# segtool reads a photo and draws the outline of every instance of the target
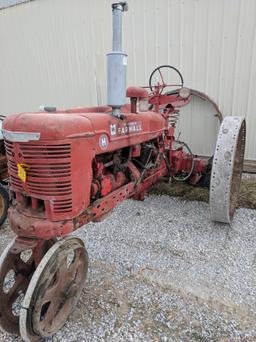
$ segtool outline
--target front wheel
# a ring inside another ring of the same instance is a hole
[[[9,206],[9,196],[8,192],[5,187],[1,184],[0,185],[0,227],[2,226],[5,221],[7,217],[7,213]]]
[[[22,307],[20,311],[20,334],[24,341],[37,341],[51,336],[59,330],[64,324],[68,317],[75,307],[82,291],[87,274],[88,266],[88,255],[82,240],[73,236],[70,236],[56,242],[47,252],[36,269],[31,279],[25,295]]]

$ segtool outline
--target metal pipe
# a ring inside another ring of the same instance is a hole
[[[113,108],[112,114],[117,117],[121,117],[121,108],[125,103],[126,81],[126,73],[127,55],[122,52],[122,12],[127,11],[128,7],[127,2],[121,2],[112,4],[113,18],[113,50],[107,56],[107,95],[108,97],[107,101],[108,105]]]
[[[122,18],[123,6],[121,3],[117,3],[112,5],[113,13],[113,51],[122,51]]]

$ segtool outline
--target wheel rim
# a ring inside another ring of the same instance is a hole
[[[245,148],[246,129],[245,125],[245,121],[243,121],[240,128],[238,136],[237,146],[234,157],[234,161],[232,178],[231,182],[230,199],[230,219],[232,220],[237,205],[240,187],[243,168],[243,164]]]
[[[246,127],[245,120],[240,117],[225,117],[221,125],[216,146],[211,174],[210,195],[210,200],[211,218],[215,221],[226,223],[230,223],[233,217],[237,204],[239,194],[241,178],[242,173],[245,147],[246,131]]]
[[[46,254],[39,265],[32,278],[23,303],[20,316],[20,332],[24,340],[33,340],[42,337],[47,337],[52,335],[62,327],[76,304],[83,288],[87,273],[88,267],[88,256],[83,243],[80,239],[74,237],[70,237],[57,242]]]
[[[5,210],[5,202],[3,197],[0,193],[0,219],[3,215]]]

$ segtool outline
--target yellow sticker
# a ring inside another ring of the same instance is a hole
[[[17,163],[19,164],[17,164],[18,170],[18,176],[21,180],[21,181],[25,183],[26,181],[26,171],[28,171],[29,167],[28,165],[24,164]]]

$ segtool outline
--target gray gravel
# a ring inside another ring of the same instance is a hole
[[[209,208],[207,204],[199,202],[187,202],[165,196],[150,196],[143,202],[128,200],[116,208],[110,216],[100,223],[91,223],[76,233],[85,242],[90,258],[90,269],[88,278],[78,306],[64,327],[49,341],[256,341],[256,210],[239,209],[231,226],[213,223],[209,220]],[[20,339],[0,332],[0,341],[20,341]],[[1,241],[2,249],[11,238],[12,234],[6,230]]]

